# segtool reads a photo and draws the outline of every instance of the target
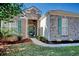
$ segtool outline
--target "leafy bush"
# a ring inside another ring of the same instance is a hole
[[[17,38],[19,42],[22,38],[23,37],[18,35]]]
[[[0,33],[0,39],[4,38],[3,37],[3,35],[1,31]]]
[[[0,39],[2,40],[6,40],[10,37],[16,36],[13,34],[13,30],[9,30],[4,28],[0,30]]]
[[[40,36],[35,37],[41,41],[46,41],[48,39],[46,37]]]
[[[19,42],[22,38],[23,36],[23,34],[22,33],[17,33],[16,35]]]

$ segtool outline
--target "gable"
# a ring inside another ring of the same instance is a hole
[[[24,10],[25,13],[30,13],[35,14],[39,14],[39,9],[33,6],[34,7],[27,8],[29,9]]]

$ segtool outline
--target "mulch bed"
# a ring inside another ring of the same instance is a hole
[[[11,44],[15,44],[22,43],[31,42],[31,39],[27,38],[25,39],[23,39],[19,41],[18,40],[14,41],[6,41],[0,40],[0,45],[4,45]]]
[[[70,41],[66,40],[62,41],[50,41],[52,42],[46,41],[41,41],[48,44],[63,44],[74,43],[79,43],[79,40]]]

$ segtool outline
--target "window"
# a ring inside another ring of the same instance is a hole
[[[68,35],[68,19],[64,17],[63,19],[60,15],[58,18],[58,34],[65,35],[65,36]]]
[[[62,35],[68,35],[68,19],[66,18],[62,18]]]

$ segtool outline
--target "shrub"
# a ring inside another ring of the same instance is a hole
[[[35,37],[41,41],[46,41],[48,39],[46,37],[40,36]]]
[[[23,35],[21,34],[23,33],[18,33],[16,34],[18,41],[22,40]]]
[[[5,41],[9,40],[13,41],[13,37],[16,35],[14,34],[13,33],[14,30],[11,29],[10,31],[7,27],[7,29],[3,28],[1,29],[0,30],[0,38],[1,40],[5,40]]]
[[[21,41],[22,40],[22,36],[18,35],[17,37],[18,41]]]
[[[0,41],[3,37],[3,35],[1,31],[0,34]]]

